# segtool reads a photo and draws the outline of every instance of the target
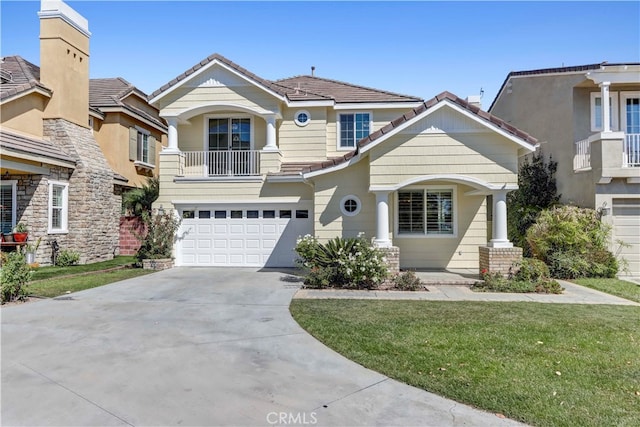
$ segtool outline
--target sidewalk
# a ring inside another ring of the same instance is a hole
[[[429,291],[368,291],[332,289],[328,290],[302,289],[298,290],[294,297],[300,299],[368,299],[391,300],[419,300],[442,301],[493,301],[512,302],[521,301],[547,303],[631,305],[640,306],[638,303],[565,281],[558,281],[565,290],[562,294],[512,293],[501,293],[475,292],[470,289],[470,285],[462,284],[437,284],[427,282],[426,287]],[[432,275],[431,280],[436,279]]]

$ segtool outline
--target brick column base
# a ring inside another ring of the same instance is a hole
[[[509,274],[509,269],[512,267],[513,263],[521,261],[523,252],[522,248],[517,247],[507,248],[496,248],[485,246],[479,246],[479,272],[481,276],[483,270],[493,273],[498,272],[505,276]]]
[[[399,267],[400,263],[400,258],[399,260],[400,252],[400,247],[391,246],[393,247],[379,248],[383,253],[386,260],[388,269],[391,274],[399,273],[400,269]]]

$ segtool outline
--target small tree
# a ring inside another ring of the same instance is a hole
[[[150,213],[152,209],[152,205],[159,195],[159,180],[156,176],[148,179],[146,184],[139,188],[128,191],[123,194],[122,202],[124,210],[133,216],[142,217],[143,213]]]
[[[540,212],[559,203],[560,197],[557,193],[556,181],[554,176],[557,169],[557,163],[550,157],[548,163],[544,161],[543,153],[534,153],[530,163],[526,158],[519,168],[518,183],[519,189],[508,193],[507,203],[509,239],[523,249],[524,255],[531,256],[531,251],[526,238],[526,233],[530,226],[534,224]]]
[[[8,254],[6,262],[4,262],[0,271],[0,295],[2,304],[15,300],[24,300],[28,296],[27,285],[33,274],[28,264],[26,264],[25,256],[19,252],[13,252]]]

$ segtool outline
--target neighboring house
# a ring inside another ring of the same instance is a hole
[[[89,33],[87,20],[61,1],[46,1],[40,12],[40,68],[17,55],[1,58],[0,106],[1,226],[3,233],[8,233],[19,222],[26,223],[30,230],[30,241],[43,238],[36,260],[45,264],[51,262],[51,243],[55,240],[61,249],[79,251],[82,263],[111,259],[118,251],[122,192],[145,181],[155,171],[156,157],[167,129],[145,100],[146,96],[121,79],[101,79],[91,82],[91,97],[89,75]],[[133,130],[146,136],[142,141],[143,150],[139,150],[136,140],[136,157],[139,152],[148,157],[134,158],[129,155]]]
[[[176,265],[293,267],[297,237],[308,234],[327,240],[336,236],[353,237],[362,233],[398,258],[402,268],[478,269],[481,251],[490,255],[519,254],[506,237],[506,193],[517,187],[518,156],[535,151],[536,140],[468,102],[446,92],[426,102],[416,98],[309,75],[268,82],[222,56],[215,53],[151,94],[150,101],[169,124],[168,147],[160,153],[160,195],[155,207],[176,210],[183,220],[175,248]],[[493,196],[493,238],[487,243],[487,196]]]
[[[541,142],[541,151],[558,163],[556,178],[562,202],[601,210],[603,220],[613,226],[613,240],[610,249],[626,259],[630,271],[620,273],[640,277],[640,63],[610,64],[605,62],[598,64],[515,72],[508,75],[489,111],[501,117],[512,125],[536,135]],[[616,241],[624,241],[625,245],[620,245]]]

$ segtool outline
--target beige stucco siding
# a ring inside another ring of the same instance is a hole
[[[285,109],[283,113],[283,119],[278,128],[278,146],[282,153],[285,161],[314,161],[326,159],[326,150],[325,146],[326,142],[327,116],[326,108],[305,108],[304,110],[308,111],[311,118],[309,123],[305,126],[299,126],[295,124],[294,119],[295,113],[302,109],[297,108],[293,109]]]
[[[478,246],[487,244],[486,200],[485,196],[470,196],[463,194],[471,189],[470,187],[443,182],[433,183],[429,181],[429,185],[436,185],[443,188],[449,187],[456,189],[456,197],[454,209],[457,220],[457,237],[406,236],[398,235],[393,235],[393,245],[400,248],[400,262],[401,268],[423,268],[444,269],[467,268],[478,265],[479,259]],[[396,197],[393,197],[392,207],[394,218],[397,210]],[[395,232],[395,227],[391,229]]]
[[[476,178],[489,183],[517,183],[517,145],[505,138],[489,133],[459,134],[454,135],[438,134],[422,134],[416,135],[398,134],[371,150],[371,185],[396,185],[418,176],[442,174],[457,174]]]
[[[46,99],[40,95],[36,94],[31,94],[0,105],[0,121],[2,127],[37,137],[41,139],[43,135],[42,118]]]
[[[368,239],[375,237],[375,196],[368,191],[368,162],[362,161],[348,168],[328,174],[319,176],[314,179],[315,197],[315,205],[314,209],[315,219],[315,235],[322,240],[326,240],[336,237],[355,237],[362,231]],[[340,203],[343,197],[348,195],[355,195],[360,199],[362,206],[360,213],[352,217],[343,215],[340,208]]]

